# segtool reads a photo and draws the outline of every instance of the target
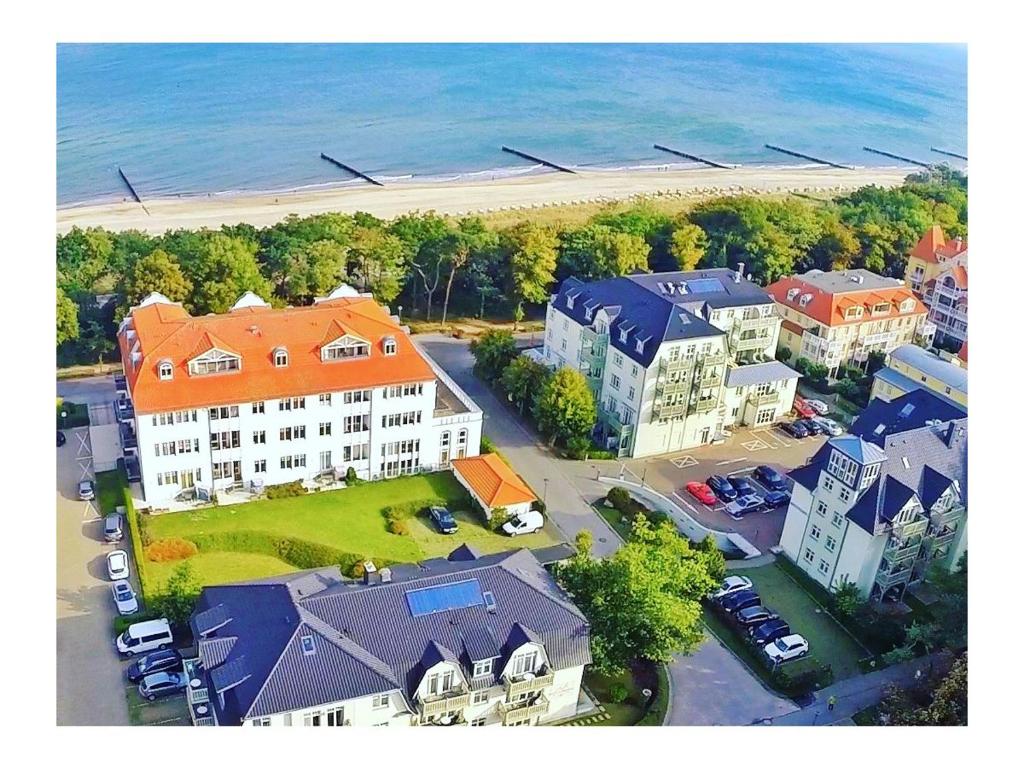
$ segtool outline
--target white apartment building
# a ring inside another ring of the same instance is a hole
[[[833,591],[845,582],[856,584],[865,599],[900,600],[907,587],[923,579],[935,563],[953,570],[967,546],[967,417],[956,405],[921,388],[889,402],[873,400],[847,435],[831,438],[806,465],[789,473],[794,482],[781,539],[784,554],[814,580]]]
[[[569,365],[585,374],[598,403],[600,419],[596,438],[622,456],[639,457],[671,452],[709,443],[726,428],[735,425],[768,425],[781,419],[791,410],[799,373],[774,359],[781,323],[771,296],[740,273],[727,269],[633,275],[588,283],[569,277],[549,302],[542,360],[554,367]]]
[[[445,468],[456,458],[478,455],[482,421],[482,411],[412,341],[393,316],[370,297],[343,286],[310,307],[274,309],[250,292],[225,314],[194,317],[159,294],[153,294],[127,315],[118,331],[124,370],[135,413],[134,422],[145,503],[156,509],[210,498],[215,492],[231,489],[257,493],[266,486],[295,481],[340,478],[351,468],[364,480]]]
[[[204,588],[190,621],[199,655],[185,662],[190,681],[186,699],[195,725],[300,726],[537,725],[573,717],[576,713],[584,668],[591,662],[588,622],[528,549],[482,556],[464,544],[447,557],[377,570],[370,567],[361,583],[344,579],[336,567],[303,572],[242,584]]]

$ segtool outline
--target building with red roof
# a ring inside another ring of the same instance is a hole
[[[929,341],[933,328],[927,321],[927,308],[902,282],[861,269],[827,272],[812,270],[802,275],[784,277],[767,287],[767,291],[775,299],[779,313],[783,318],[779,345],[790,350],[794,359],[804,358],[827,367],[833,379],[841,366],[866,367],[869,353],[882,352],[887,354],[897,347],[919,340]]]
[[[265,486],[295,481],[331,483],[353,469],[361,479],[375,479],[448,467],[453,459],[478,454],[483,413],[413,342],[389,311],[367,295],[344,286],[310,306],[278,309],[249,292],[224,314],[193,317],[181,306],[155,293],[133,308],[120,325],[118,336],[128,393],[132,403],[145,502],[160,509],[207,498],[224,489],[258,492]]]
[[[908,255],[905,284],[928,302],[928,284],[932,282],[952,264],[962,264],[966,269],[967,261],[967,241],[959,237],[947,240],[940,225],[933,225],[925,233]]]

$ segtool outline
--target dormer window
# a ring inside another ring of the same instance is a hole
[[[345,335],[321,347],[321,358],[324,362],[369,357],[370,353],[370,345],[368,341],[351,335]],[[397,343],[393,337],[387,337],[382,345],[385,354],[395,354],[397,350]],[[388,341],[395,345],[392,351],[388,352]]]
[[[903,301],[900,305],[900,312],[904,313],[912,311],[915,307],[915,299],[909,298]]]
[[[585,317],[587,321],[591,321],[593,318],[593,308],[586,308],[585,311]]]
[[[620,342],[626,343],[628,338],[628,329],[624,328],[620,328],[620,332],[619,334],[620,338]]]
[[[476,678],[492,674],[493,664],[493,659],[485,659],[474,663],[473,672],[473,677]]]
[[[858,319],[862,316],[863,308],[858,306],[856,307],[851,307],[847,308],[844,314],[845,319],[850,320],[854,319]]]
[[[786,297],[788,301],[792,302],[795,297],[799,294],[800,290],[799,288],[790,288],[787,292]]]
[[[281,368],[282,367],[287,367],[289,363],[289,358],[287,350],[283,347],[279,347],[274,350],[273,357],[275,367]]]
[[[383,346],[384,354],[390,356],[397,354],[397,344],[395,339],[389,336],[384,339]]]
[[[872,314],[888,314],[892,306],[887,302],[881,302],[874,305],[872,309]]]
[[[534,650],[516,656],[512,668],[512,676],[519,676],[528,673],[533,673],[537,667],[538,657],[538,652]]]
[[[212,349],[189,362],[189,371],[191,375],[204,375],[241,370],[241,359],[236,355],[217,349]]]
[[[158,374],[161,381],[171,380],[173,377],[173,367],[170,361],[166,360],[162,360],[158,366]]]
[[[811,293],[805,293],[800,297],[799,301],[800,307],[805,307],[809,304],[813,297]]]
[[[643,339],[636,339],[636,351],[641,354],[644,352],[645,340]]]
[[[566,300],[567,308],[571,310],[574,308],[575,296],[573,295],[567,295]]]

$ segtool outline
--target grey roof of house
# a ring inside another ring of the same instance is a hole
[[[862,491],[847,515],[852,522],[873,535],[883,530],[915,495],[926,511],[952,485],[963,500],[967,500],[967,420],[962,412],[957,411],[960,417],[944,421],[882,434],[878,445],[855,438],[865,456],[883,457],[878,478],[866,489]],[[789,473],[794,482],[812,491],[816,488],[820,472],[826,468],[831,450],[840,442],[850,449],[854,444],[847,435],[831,439],[821,447],[808,464]],[[874,400],[860,416],[870,424],[879,422],[877,411],[892,413],[891,404]]]
[[[726,387],[734,388],[799,378],[801,374],[783,363],[776,360],[761,363],[730,367],[727,372],[726,379]]]
[[[932,377],[937,379],[953,389],[966,394],[968,377],[967,370],[947,361],[932,353],[913,344],[907,344],[897,348],[890,353],[890,357],[915,368]]]
[[[832,447],[839,450],[862,465],[884,461],[885,453],[877,446],[862,439],[858,436],[850,434],[840,436],[832,438],[827,443]]]
[[[864,269],[851,269],[826,272],[819,270],[812,270],[797,276],[806,283],[827,293],[833,294],[847,292],[903,287],[902,281],[894,278],[884,277]],[[854,281],[853,277],[861,277],[861,282]]]
[[[965,407],[943,394],[929,389],[921,382],[913,379],[906,375],[888,367],[883,367],[877,371],[874,375],[876,379],[896,387],[906,393],[908,393],[922,389],[930,392],[938,398],[961,410],[965,410]]]
[[[918,429],[936,421],[944,422],[966,418],[966,414],[962,407],[928,389],[918,389],[887,402],[875,399],[858,417],[850,428],[849,433],[881,447],[888,436],[902,432]]]
[[[211,698],[221,724],[236,724],[244,719],[396,690],[410,700],[424,672],[440,658],[458,663],[469,673],[474,659],[500,657],[494,674],[525,637],[542,642],[554,670],[590,663],[589,624],[528,549],[469,558],[473,550],[461,547],[454,559],[437,558],[420,563],[392,567],[392,582],[370,585],[338,579],[334,568],[248,583],[204,588],[192,620],[218,605],[232,618],[226,629],[234,640],[226,655],[218,644],[215,664],[204,657],[211,680],[235,683],[225,691],[223,704]],[[493,593],[495,610],[480,605],[412,617],[404,594],[409,590],[467,580],[476,578],[482,590]],[[296,586],[317,587],[302,596]]]

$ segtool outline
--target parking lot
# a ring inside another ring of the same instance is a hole
[[[763,552],[779,543],[787,507],[747,514],[739,520],[725,513],[725,505],[719,501],[712,507],[705,506],[686,491],[685,486],[692,481],[705,482],[710,475],[747,476],[759,465],[765,464],[783,473],[802,465],[817,451],[828,437],[822,436],[795,439],[776,426],[737,429],[726,444],[701,446],[684,452],[646,459],[627,460],[617,463],[624,478],[637,482],[643,482],[674,500],[704,525],[720,531],[739,533]],[[766,489],[755,479],[750,480],[762,497]]]

